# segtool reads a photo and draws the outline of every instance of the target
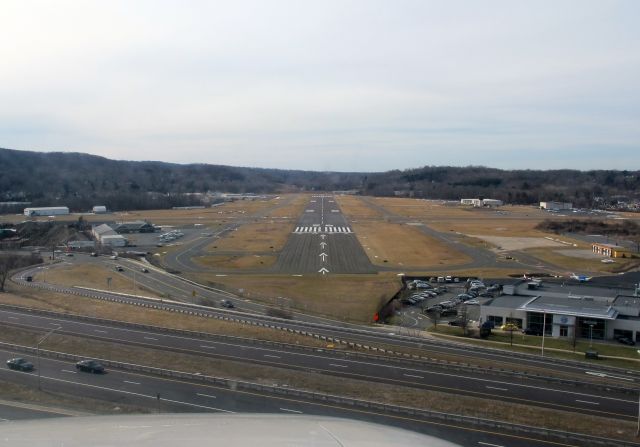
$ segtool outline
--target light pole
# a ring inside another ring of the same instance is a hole
[[[543,332],[542,337],[541,352],[541,356],[544,357],[544,347],[546,331],[546,310],[543,314]]]
[[[638,419],[637,428],[636,437],[640,436],[640,394],[639,392],[638,409]]]
[[[48,338],[53,334],[53,332],[61,328],[61,326],[59,326],[52,329],[39,340],[36,347],[37,349],[37,359],[38,381],[38,389],[41,390],[41,381],[40,360],[40,345]]]

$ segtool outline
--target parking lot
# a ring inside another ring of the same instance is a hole
[[[479,322],[480,305],[501,293],[500,286],[491,284],[484,284],[480,281],[471,279],[470,280],[451,277],[434,277],[421,280],[414,280],[407,282],[406,287],[398,298],[402,307],[396,313],[394,324],[415,329],[426,329],[433,326],[435,320],[439,324],[457,325],[465,314],[470,327],[477,327]]]

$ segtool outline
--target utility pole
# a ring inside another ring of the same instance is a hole
[[[38,381],[38,390],[42,391],[41,390],[41,385],[40,354],[40,345],[48,338],[53,334],[53,332],[61,328],[61,326],[59,326],[52,329],[39,340],[36,347],[37,349],[37,359]]]

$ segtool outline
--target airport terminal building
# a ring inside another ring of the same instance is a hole
[[[514,295],[503,295],[493,299],[481,306],[481,322],[490,321],[497,327],[506,323],[512,323],[523,329],[529,329],[535,333],[553,337],[582,338],[592,338],[596,340],[607,340],[625,336],[640,343],[640,298],[636,291],[574,285],[556,284],[543,285],[539,288],[530,288],[524,280],[521,284],[514,286]]]

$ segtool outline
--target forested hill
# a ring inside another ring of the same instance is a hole
[[[111,210],[157,208],[198,203],[199,199],[183,193],[214,191],[268,193],[295,191],[324,191],[358,189],[364,194],[385,196],[402,195],[427,198],[456,200],[465,197],[492,197],[512,203],[529,204],[544,200],[570,201],[579,206],[591,206],[600,199],[611,200],[622,195],[629,200],[640,198],[640,171],[577,171],[573,170],[537,171],[510,171],[481,167],[426,167],[401,171],[397,170],[379,173],[347,173],[249,168],[202,164],[184,165],[152,161],[142,162],[112,160],[97,156],[77,153],[46,153],[0,149],[0,201],[30,201],[34,206],[65,205],[74,210],[86,210],[97,204],[107,205]]]

